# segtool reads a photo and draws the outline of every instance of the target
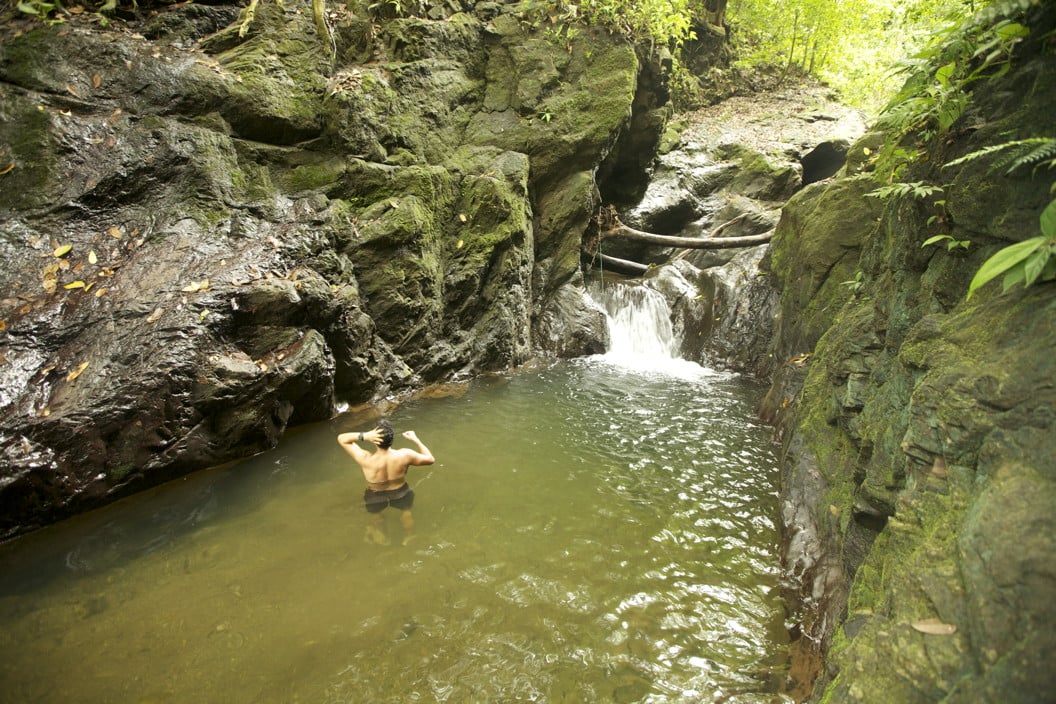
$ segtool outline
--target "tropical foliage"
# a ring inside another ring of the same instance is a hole
[[[981,266],[970,283],[967,295],[969,299],[977,289],[999,276],[1003,276],[1003,292],[1021,283],[1026,287],[1036,282],[1056,280],[1056,197],[1043,210],[1040,219],[1040,235],[1006,247],[998,251]],[[951,167],[979,159],[987,158],[1006,152],[992,167],[997,169],[1004,168],[1008,174],[1024,168],[1031,167],[1036,170],[1041,168],[1056,169],[1056,138],[1033,138],[1007,142],[982,149],[950,162],[944,166]],[[1050,193],[1056,194],[1056,181],[1050,188]]]
[[[891,68],[900,58],[922,46],[938,28],[966,18],[985,3],[971,0],[739,0],[729,5],[730,21],[738,41],[743,45],[741,64],[749,66],[764,63],[779,65],[787,72],[793,70],[819,76],[841,92],[845,100],[872,113],[899,87]]]
[[[903,87],[887,105],[875,124],[890,133],[887,144],[878,156],[876,174],[886,184],[869,194],[878,197],[925,197],[942,189],[919,182],[905,183],[898,180],[904,168],[920,159],[924,148],[937,137],[948,133],[970,102],[974,83],[1000,78],[1009,70],[1016,46],[1030,34],[1029,28],[1018,21],[1037,0],[1006,0],[993,4],[967,21],[935,34],[928,45],[900,64],[907,78]],[[967,289],[969,299],[982,285],[1002,276],[1004,291],[1019,284],[1029,286],[1039,281],[1056,280],[1056,198],[1045,207],[1039,221],[1041,234],[999,250],[980,267]],[[1025,169],[1056,169],[1056,137],[1040,136],[994,144],[943,165],[947,169],[973,161],[994,159],[992,168],[1012,172]],[[924,246],[946,241],[948,250],[969,244],[944,234],[928,238]],[[1056,194],[1056,182],[1050,190]]]

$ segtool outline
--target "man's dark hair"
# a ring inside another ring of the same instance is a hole
[[[376,427],[381,433],[381,440],[378,444],[379,448],[387,449],[391,447],[394,437],[394,430],[390,423],[386,420],[380,420]]]

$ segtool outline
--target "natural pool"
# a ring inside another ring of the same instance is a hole
[[[336,433],[370,427],[370,418],[353,414],[292,432],[277,450],[229,468],[207,471],[0,546],[0,702],[228,702],[763,702],[772,702],[784,667],[787,638],[778,587],[776,465],[769,429],[754,419],[751,406],[760,389],[742,379],[686,364],[660,372],[633,372],[605,357],[528,368],[478,380],[443,397],[406,401],[389,416],[398,432],[413,428],[439,459],[435,466],[411,469],[418,536],[406,547],[364,543],[363,476],[335,442]],[[389,510],[389,531],[399,537],[398,517]]]

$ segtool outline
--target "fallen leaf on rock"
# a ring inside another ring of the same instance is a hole
[[[64,285],[64,289],[71,289],[84,288],[86,284],[83,280],[76,280],[72,282]]]
[[[89,366],[89,362],[87,361],[81,363],[78,367],[68,373],[66,379],[67,382],[71,382],[81,375],[82,372]]]
[[[80,98],[81,97],[77,90],[70,85],[68,83],[65,87],[66,91],[70,93],[72,95],[78,98]]]
[[[102,81],[100,74],[96,73],[92,77],[92,82],[93,88],[100,88]]]
[[[156,322],[164,313],[164,309],[158,306],[147,318],[147,322],[150,323]]]
[[[57,247],[52,253],[54,257],[59,258],[64,256],[69,253],[72,249],[72,245],[67,244]]]
[[[209,279],[205,279],[205,280],[193,282],[182,288],[181,291],[191,293],[208,290],[210,285]]]
[[[121,239],[123,236],[122,232],[116,226],[112,226],[108,228],[107,233],[112,237],[116,239]]]
[[[108,289],[104,287],[103,287],[95,291],[94,295],[98,298],[103,296],[107,291]]]
[[[464,213],[460,213],[458,217],[460,221],[464,223],[467,222],[467,217]]]
[[[464,244],[464,242],[461,238],[457,243],[456,248],[462,248]]]
[[[943,457],[936,457],[933,464],[932,473],[939,478],[946,478],[948,475],[947,466]]]
[[[15,167],[14,161],[0,169],[0,175],[5,175],[11,172]]]
[[[6,329],[6,321],[0,320],[0,332],[5,331]]]
[[[925,619],[914,621],[911,625],[914,629],[922,633],[933,635],[951,635],[957,632],[957,626],[945,623],[937,619]]]
[[[98,258],[94,250],[91,250],[88,255],[88,262],[93,265],[97,264]]]

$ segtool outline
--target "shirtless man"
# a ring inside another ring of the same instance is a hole
[[[405,478],[409,466],[431,465],[436,461],[430,450],[421,442],[413,431],[403,432],[403,437],[417,445],[418,451],[407,449],[390,449],[394,436],[394,431],[388,421],[381,420],[375,428],[367,432],[352,432],[340,434],[337,439],[342,447],[361,467],[368,486],[364,494],[364,502],[370,521],[367,527],[367,538],[377,544],[386,545],[390,542],[384,530],[383,510],[389,506],[401,510],[400,520],[405,534],[402,544],[407,545],[414,533],[414,521],[411,511],[414,495]],[[375,452],[371,453],[360,447],[357,442],[369,441],[376,446]]]

